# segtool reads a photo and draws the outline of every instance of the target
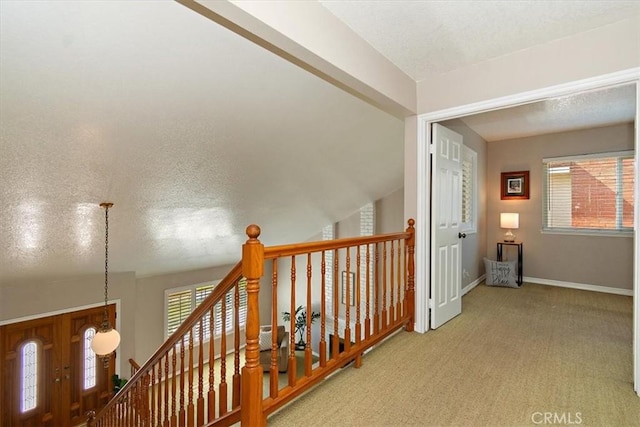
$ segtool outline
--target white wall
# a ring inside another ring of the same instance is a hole
[[[418,115],[467,104],[547,87],[633,68],[640,66],[640,15],[631,18],[598,28],[519,51],[480,63],[464,67],[451,72],[432,76],[417,83],[418,100]]]
[[[497,241],[502,239],[505,230],[499,228],[499,212],[516,212],[520,214],[520,228],[515,231],[518,240],[523,240],[524,263],[524,275],[528,277],[632,290],[633,286],[633,236],[621,237],[556,234],[542,234],[542,158],[557,157],[612,151],[634,150],[634,125],[626,124],[493,142],[489,143],[488,160],[488,223],[489,236],[486,249],[491,258],[495,259]],[[530,170],[530,198],[526,200],[500,200],[500,172]]]

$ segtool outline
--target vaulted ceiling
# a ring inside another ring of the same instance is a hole
[[[380,198],[403,186],[403,122],[175,2],[127,2],[25,1],[1,0],[0,9],[0,285],[97,273],[103,268],[104,214],[98,203],[111,200],[115,205],[110,212],[110,271],[134,271],[141,276],[224,265],[238,260],[245,227],[253,222],[263,226],[262,240],[269,245],[308,239],[324,226],[345,217],[367,202]],[[636,2],[603,2],[581,9],[576,2],[562,2],[562,11],[524,1],[539,14],[535,31],[524,20],[512,21],[524,13],[501,2],[393,2],[346,2],[321,2],[414,80],[429,72],[440,72],[619,20],[629,13],[640,13]],[[474,23],[479,13],[491,18],[482,32]],[[466,3],[469,10],[452,9],[454,3]]]

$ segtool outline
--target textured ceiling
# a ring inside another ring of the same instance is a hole
[[[116,204],[110,212],[110,270],[148,275],[227,264],[238,261],[247,224],[261,224],[265,243],[287,243],[307,239],[328,224],[345,217],[369,201],[377,199],[403,186],[403,122],[361,101],[174,2],[42,2],[2,1],[0,44],[1,128],[0,184],[0,284],[25,279],[52,279],[100,272],[104,267],[104,213],[98,205],[105,200]]]
[[[431,75],[445,72],[490,59],[612,23],[640,13],[640,1],[556,1],[524,0],[515,1],[463,0],[452,1],[378,0],[342,1],[319,0],[322,4],[407,74],[415,80],[420,81]]]
[[[319,0],[323,5],[408,75],[418,82],[430,76],[450,71],[616,22],[640,14],[640,1],[541,1],[537,0],[505,1],[433,1],[375,0],[343,1]],[[499,110],[463,118],[464,122],[487,141],[493,141],[609,125],[633,121],[635,113],[635,85],[543,101],[514,108]]]
[[[104,213],[98,205],[104,200],[116,203],[110,213],[110,272],[133,271],[142,276],[222,265],[238,260],[246,226],[255,222],[263,227],[262,239],[269,245],[305,240],[325,225],[344,218],[363,205],[403,186],[403,123],[174,2],[130,2],[24,1],[0,0],[0,285],[100,273],[103,267]],[[415,80],[434,72],[442,72],[618,20],[638,11],[637,2],[581,2],[322,2]]]
[[[489,142],[571,130],[584,129],[630,122],[634,121],[636,106],[636,88],[634,84],[630,84],[551,99],[510,108],[497,110],[465,117],[461,119],[485,140]]]

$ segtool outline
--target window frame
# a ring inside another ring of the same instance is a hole
[[[163,328],[164,340],[168,339],[170,336],[168,329],[169,329],[169,299],[171,295],[188,291],[189,293],[189,311],[187,317],[194,311],[197,306],[196,303],[196,290],[211,286],[211,292],[220,284],[221,280],[215,280],[217,281],[205,282],[184,286],[165,289],[164,294],[164,305],[163,318],[164,316]],[[232,332],[233,325],[233,321],[231,322],[227,322],[227,327],[226,334]],[[205,333],[203,342],[207,342],[211,339],[211,335],[207,336]],[[244,324],[241,320],[240,327],[242,331],[246,327],[246,317]],[[219,334],[214,331],[213,336],[214,339],[218,338],[223,334]],[[230,310],[233,314],[233,299],[232,298]],[[245,297],[245,304],[246,306],[247,301]],[[230,315],[233,319],[234,314]],[[245,313],[248,309],[245,307]],[[242,303],[242,295],[240,299]],[[213,311],[217,313],[217,309]],[[205,328],[208,328],[208,324]]]
[[[462,156],[462,162],[466,161],[471,163],[471,175],[470,179],[471,185],[471,221],[467,222],[462,222],[463,216],[461,211],[461,232],[468,234],[472,234],[477,233],[478,213],[478,177],[477,158],[478,156],[476,151],[465,145],[463,145]],[[463,165],[461,161],[461,175],[464,174]],[[461,197],[464,198],[464,187],[463,187]],[[463,204],[461,200],[460,206],[462,211]],[[463,180],[463,184],[464,186],[464,178]]]
[[[542,196],[541,219],[542,225],[541,230],[541,234],[575,235],[617,237],[633,237],[634,233],[634,227],[605,228],[551,227],[548,226],[548,215],[547,211],[549,188],[548,172],[550,163],[565,162],[575,162],[602,159],[614,158],[619,161],[625,159],[630,159],[634,161],[634,168],[638,168],[635,164],[635,154],[634,150],[622,150],[617,151],[576,155],[545,158],[542,159]],[[616,202],[616,211],[619,205]],[[634,193],[634,198],[638,196]],[[618,210],[615,215],[619,215]],[[635,172],[633,176],[635,181]]]
[[[42,343],[37,339],[32,338],[20,344],[18,355],[19,353],[19,364],[20,392],[19,390],[20,402],[19,413],[23,415],[31,412],[37,410],[41,402],[41,383],[40,372],[43,361],[42,358]],[[33,379],[33,386],[25,386],[25,378],[27,373],[25,371],[25,349],[32,344],[35,347],[34,352],[35,366],[30,372]],[[25,390],[29,387],[33,388],[33,406],[27,408],[25,402],[26,404]]]

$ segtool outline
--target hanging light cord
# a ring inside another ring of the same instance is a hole
[[[108,311],[107,307],[108,303],[108,244],[109,226],[108,217],[109,207],[108,204],[105,208],[105,278],[104,297],[105,301],[104,310],[104,323],[108,325]]]
[[[104,202],[99,205],[105,209],[105,275],[104,298],[104,309],[103,320],[101,329],[104,331],[108,331],[111,330],[111,326],[109,322],[108,313],[108,245],[109,227],[109,223],[108,216],[109,210],[113,205],[113,203],[108,202]]]

